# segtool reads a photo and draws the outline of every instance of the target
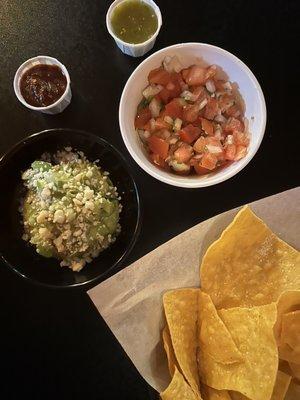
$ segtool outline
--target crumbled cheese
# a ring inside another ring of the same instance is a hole
[[[52,248],[62,259],[60,265],[69,267],[75,271],[81,270],[86,263],[90,262],[103,250],[116,240],[116,236],[120,231],[120,226],[117,221],[115,230],[113,235],[109,234],[104,235],[100,233],[107,228],[101,217],[102,207],[105,211],[105,219],[107,211],[106,204],[113,200],[117,202],[117,206],[111,209],[118,213],[122,208],[116,186],[112,186],[108,177],[109,173],[101,171],[95,162],[90,164],[82,153],[74,153],[70,147],[66,147],[63,151],[58,151],[55,155],[45,154],[41,159],[49,163],[54,160],[56,164],[49,168],[49,166],[29,169],[22,174],[25,185],[30,190],[25,202],[32,207],[34,220],[26,219],[24,222],[25,232],[22,238],[37,246],[37,251],[46,254],[51,254]],[[19,210],[23,211],[23,204]]]

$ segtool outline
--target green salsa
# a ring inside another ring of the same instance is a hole
[[[125,42],[135,44],[144,42],[151,38],[157,29],[158,25],[157,17],[152,7],[145,3],[139,0],[128,0],[119,4],[113,11],[111,19],[111,25],[116,36]]]

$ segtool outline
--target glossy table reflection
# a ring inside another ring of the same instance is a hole
[[[153,51],[175,43],[191,41],[208,42],[227,49],[243,60],[252,70],[258,79],[265,94],[268,113],[267,129],[261,148],[251,163],[235,177],[217,186],[195,190],[185,190],[165,185],[145,174],[132,160],[123,145],[118,126],[118,105],[123,86],[132,71],[142,60],[126,57],[118,50],[105,28],[105,14],[110,2],[98,0],[50,0],[0,0],[0,153],[4,152],[17,141],[34,132],[49,128],[68,127],[91,131],[111,142],[122,152],[133,169],[135,178],[139,186],[144,210],[144,217],[141,235],[126,264],[135,260],[170,238],[204,219],[236,206],[291,188],[299,184],[298,150],[296,144],[298,121],[298,51],[299,24],[295,17],[300,12],[299,2],[282,0],[274,3],[255,1],[187,1],[157,0],[163,15],[163,26]],[[118,399],[147,399],[150,395],[150,391],[94,308],[84,291],[73,290],[69,291],[51,290],[33,286],[20,279],[1,264],[0,268],[1,350],[0,364],[2,368],[0,398],[7,399],[29,398],[36,399]],[[32,112],[22,106],[14,96],[12,82],[15,71],[24,60],[39,54],[46,54],[57,58],[67,66],[71,77],[73,96],[72,104],[60,115],[50,116]],[[6,196],[2,186],[0,196]]]

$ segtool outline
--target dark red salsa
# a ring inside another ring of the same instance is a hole
[[[46,107],[56,102],[64,93],[67,85],[67,80],[60,67],[55,65],[39,64],[28,69],[22,76],[20,82],[20,90],[23,97],[28,104],[37,107]]]

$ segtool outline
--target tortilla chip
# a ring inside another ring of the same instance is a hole
[[[278,370],[276,380],[271,399],[269,400],[284,400],[286,394],[290,384],[291,380],[292,377],[283,372]]]
[[[273,392],[271,397],[270,400],[284,400],[287,391],[292,377],[278,370],[275,385],[273,389]],[[230,395],[232,400],[248,400],[248,398],[242,394],[238,392],[234,392],[230,391]]]
[[[288,390],[286,394],[285,400],[299,400],[300,398],[300,385],[293,380],[292,380],[289,386]]]
[[[282,292],[289,290],[300,290],[300,253],[277,237],[248,207],[244,207],[236,216],[231,224],[225,229],[220,238],[209,247],[203,259],[200,271],[200,278],[202,289],[210,295],[217,309],[236,307],[248,307],[268,304],[277,300]]]
[[[175,355],[172,343],[168,326],[167,325],[164,329],[162,334],[164,347],[167,357],[168,362],[168,366],[171,377],[173,377],[175,370],[176,366],[178,370],[179,369]]]
[[[299,380],[300,382],[300,364],[291,363],[290,361],[289,366],[290,367],[293,377]]]
[[[300,364],[300,310],[296,310],[282,315],[281,318],[281,331],[279,341],[278,349],[280,358],[289,362]]]
[[[226,364],[243,361],[243,357],[233,340],[228,330],[219,316],[215,307],[209,295],[201,291],[199,292],[199,304],[198,327],[199,347],[214,359],[215,361]]]
[[[199,381],[196,356],[197,346],[197,327],[198,299],[199,289],[188,289],[173,290],[164,294],[163,299],[165,313],[175,354],[179,367],[188,383],[196,393],[199,392]]]
[[[229,391],[229,392],[231,399],[232,400],[248,400],[250,399],[239,392],[233,391]]]
[[[282,327],[282,315],[293,311],[300,310],[300,291],[288,291],[284,293],[280,296],[280,297],[277,304],[277,319],[276,323],[274,327],[274,331],[275,337],[278,343],[280,343],[280,339]]]
[[[277,308],[275,303],[263,306],[250,308],[238,308],[224,309],[219,311],[219,315],[225,324],[244,359],[243,363],[225,364],[217,363],[214,359],[200,349],[199,350],[199,371],[201,381],[214,388],[220,390],[232,390],[237,391],[253,400],[270,400],[275,382],[276,378],[278,363],[278,356],[277,347],[273,332],[273,327],[276,320]]]
[[[300,310],[295,311],[291,312],[284,314],[283,313],[282,319],[281,342],[287,344],[296,351],[300,353]]]
[[[287,344],[280,344],[278,347],[278,351],[280,359],[287,361],[290,363],[300,364],[300,356],[299,352],[296,351]]]
[[[229,395],[228,391],[224,390],[217,390],[208,386],[204,385],[201,385],[201,390],[202,396],[204,400],[231,400],[231,398]]]
[[[170,384],[165,391],[160,394],[162,400],[197,400],[202,399],[198,396],[197,396],[185,380],[181,374],[177,369],[175,366],[175,371],[172,380]]]

